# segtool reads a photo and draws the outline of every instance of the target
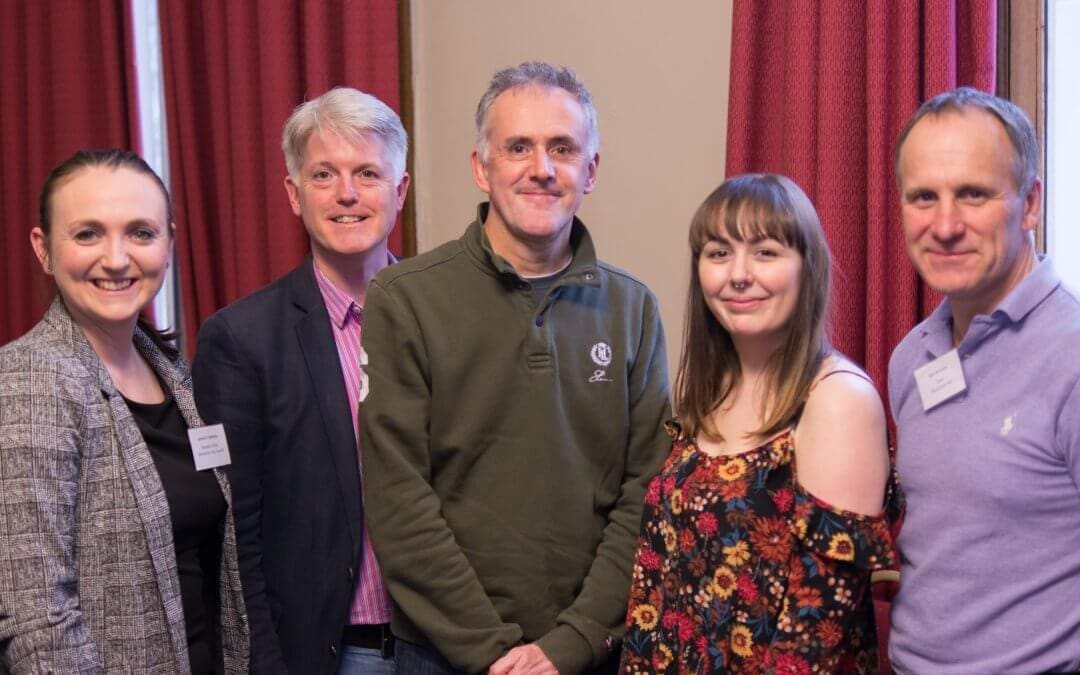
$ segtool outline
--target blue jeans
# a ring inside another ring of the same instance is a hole
[[[467,675],[463,672],[454,668],[439,654],[434,650],[398,639],[395,644],[395,654],[396,672],[400,675]]]
[[[463,671],[455,669],[439,654],[434,650],[398,639],[395,644],[395,652],[396,672],[400,675],[468,675]],[[617,653],[603,666],[587,671],[586,675],[607,675],[617,673],[619,661]]]
[[[394,658],[383,658],[379,650],[365,648],[348,645],[343,645],[341,649],[341,657],[337,671],[338,675],[395,675]]]

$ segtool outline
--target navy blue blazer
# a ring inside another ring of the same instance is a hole
[[[299,267],[267,286],[215,313],[200,329],[193,369],[196,405],[207,424],[224,423],[233,461],[228,473],[233,489],[240,573],[250,623],[252,672],[335,673],[341,639],[357,581],[362,539],[363,515],[357,446],[337,350],[325,304],[315,280],[313,263],[309,256]]]

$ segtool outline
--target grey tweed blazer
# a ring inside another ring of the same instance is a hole
[[[40,323],[24,336],[0,349],[0,672],[19,673],[189,673],[188,649],[168,504],[153,460],[134,420],[104,366],[58,297]],[[249,636],[237,565],[231,495],[225,474],[214,470],[228,505],[223,534],[220,591],[220,636],[227,673],[248,671]],[[192,398],[190,373],[181,358],[172,363],[140,329],[136,331],[135,344],[173,396],[189,426],[202,425]]]

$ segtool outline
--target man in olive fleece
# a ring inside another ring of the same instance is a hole
[[[461,239],[385,270],[369,286],[364,327],[371,393],[361,406],[367,517],[376,554],[393,600],[398,672],[421,673],[488,672],[501,674],[614,672],[645,486],[670,448],[661,424],[670,413],[664,341],[656,299],[641,282],[597,259],[587,229],[575,216],[584,196],[594,188],[599,157],[596,117],[590,94],[569,70],[541,63],[525,63],[495,75],[477,110],[477,145],[471,161],[477,185],[490,197]]]

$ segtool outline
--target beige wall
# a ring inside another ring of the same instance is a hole
[[[473,114],[478,100],[495,70],[527,60],[544,60],[572,67],[592,91],[599,113],[601,145],[597,190],[586,198],[580,215],[589,227],[601,258],[640,277],[658,295],[668,338],[669,363],[673,376],[681,337],[684,296],[688,271],[687,228],[695,207],[723,178],[731,23],[731,0],[549,0],[541,4],[514,0],[413,0],[411,6],[415,102],[414,161],[418,247],[421,253],[459,235],[474,215],[475,204],[484,197],[473,182],[468,160],[474,137]]]

